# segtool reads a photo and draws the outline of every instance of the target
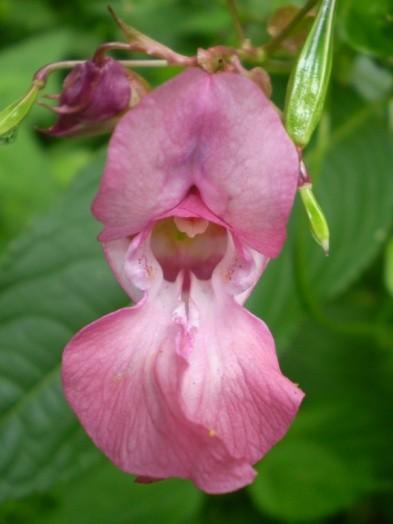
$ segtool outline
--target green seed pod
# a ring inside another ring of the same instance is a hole
[[[306,183],[299,190],[310,224],[312,233],[317,243],[321,245],[326,255],[329,255],[329,229],[328,224],[323,212],[312,191],[312,187],[310,183]]]
[[[296,65],[292,73],[288,88],[285,112],[285,124],[288,133],[297,146],[304,148],[309,142],[312,134],[320,119],[327,91],[331,71],[333,40],[333,24],[335,4],[335,0],[322,0],[320,8],[310,32],[301,51]]]
[[[10,143],[14,138],[18,127],[23,120],[28,114],[32,107],[38,95],[39,90],[43,87],[43,83],[35,81],[27,94],[15,102],[11,103],[10,105],[0,112],[0,143]]]

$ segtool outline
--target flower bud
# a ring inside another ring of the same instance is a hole
[[[312,233],[317,243],[321,245],[326,255],[329,255],[329,227],[323,212],[314,195],[312,190],[312,186],[310,183],[306,183],[299,188],[300,195],[306,211],[310,224]]]
[[[58,137],[79,136],[89,136],[109,132],[113,129],[118,119],[131,105],[135,105],[135,96],[138,90],[133,89],[132,84],[137,81],[142,87],[142,82],[137,75],[128,71],[117,61],[108,57],[99,60],[88,60],[74,67],[64,80],[62,93],[60,95],[59,106],[55,107],[45,106],[58,114],[58,119],[52,127],[43,131],[49,135]]]
[[[311,30],[301,51],[289,85],[285,111],[285,121],[287,132],[298,146],[303,147],[307,145],[315,128],[319,121],[323,108],[330,76],[332,60],[333,24],[335,0],[323,0]]]
[[[12,142],[15,137],[18,127],[30,111],[37,97],[39,90],[43,87],[43,83],[38,81],[34,81],[30,89],[25,96],[12,103],[2,111],[0,113],[0,143],[5,144]]]

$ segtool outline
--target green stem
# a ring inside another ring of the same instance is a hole
[[[283,41],[287,38],[298,25],[301,21],[313,7],[317,4],[319,0],[308,0],[304,6],[300,9],[296,15],[280,33],[269,42],[263,46],[266,56],[273,54],[279,47]]]
[[[71,69],[78,65],[84,64],[87,61],[83,60],[70,60],[68,61],[62,61],[46,65],[39,69],[35,74],[33,78],[34,82],[42,82],[42,88],[45,84],[48,76],[52,73],[59,70],[67,69]],[[169,65],[167,61],[162,59],[154,59],[140,60],[118,60],[119,63],[126,67],[135,68],[141,67],[145,68],[158,67],[165,67]]]
[[[236,5],[235,0],[226,0],[228,10],[231,16],[237,35],[237,36],[241,46],[246,39],[246,37],[240,20],[240,16]]]

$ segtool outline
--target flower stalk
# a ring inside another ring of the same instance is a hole
[[[246,36],[241,22],[239,13],[236,4],[235,0],[226,0],[227,8],[231,16],[233,23],[240,45],[242,46],[246,39]]]

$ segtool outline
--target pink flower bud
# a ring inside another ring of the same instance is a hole
[[[132,87],[133,73],[129,72],[118,62],[111,58],[107,57],[100,61],[89,60],[75,67],[66,77],[63,84],[63,90],[60,96],[59,106],[49,108],[59,115],[55,124],[44,132],[50,135],[58,137],[81,136],[95,135],[112,131],[119,117],[129,108],[132,97]]]

